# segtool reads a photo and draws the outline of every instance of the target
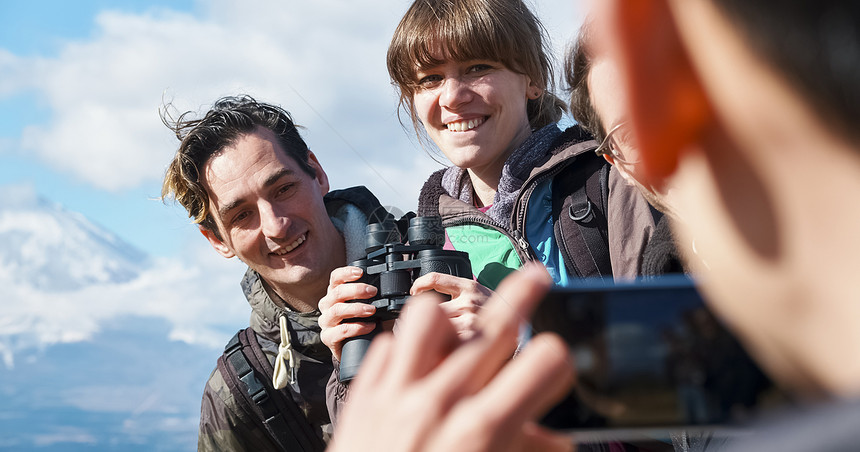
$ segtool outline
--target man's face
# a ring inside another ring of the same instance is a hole
[[[302,293],[297,285],[327,284],[331,270],[343,265],[345,258],[342,254],[342,238],[327,215],[322,197],[329,189],[327,177],[313,154],[308,158],[315,175],[308,175],[282,148],[273,132],[262,127],[253,132],[237,139],[235,143],[216,154],[203,167],[203,183],[209,195],[211,211],[220,232],[220,239],[208,231],[203,231],[216,251],[228,258],[236,256],[256,272],[280,295]]]

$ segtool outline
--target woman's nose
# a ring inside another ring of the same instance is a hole
[[[447,79],[442,83],[440,98],[440,105],[447,108],[454,108],[460,105],[467,103],[471,100],[471,86],[460,79],[461,78],[452,77]]]

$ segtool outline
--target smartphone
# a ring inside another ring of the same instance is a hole
[[[577,383],[573,391],[542,420],[543,424],[552,428],[579,432],[578,438],[590,438],[585,432],[591,432],[595,439],[606,438],[606,430],[616,430],[610,437],[618,439],[639,433],[649,436],[680,430],[718,431],[724,434],[741,431],[745,420],[767,408],[784,406],[787,399],[747,354],[736,339],[707,307],[692,279],[682,274],[625,283],[586,280],[574,287],[553,289],[537,307],[532,324],[534,332],[552,331],[560,335],[568,345],[577,371]]]

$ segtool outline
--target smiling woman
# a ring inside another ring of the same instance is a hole
[[[412,118],[417,134],[429,139],[455,165],[432,175],[421,190],[418,215],[442,215],[448,237],[447,247],[469,252],[476,278],[486,286],[494,288],[504,275],[535,258],[545,264],[557,284],[566,284],[571,278],[590,276],[630,277],[638,274],[641,247],[653,226],[646,202],[622,182],[606,163],[587,152],[598,145],[579,125],[562,130],[558,123],[566,107],[553,93],[553,68],[544,27],[522,0],[416,0],[404,15],[393,36],[387,55],[388,72],[400,95],[401,108]]]

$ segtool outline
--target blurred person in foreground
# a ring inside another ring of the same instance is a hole
[[[698,257],[684,254],[713,310],[727,323],[770,377],[808,403],[792,413],[759,425],[753,433],[723,447],[733,451],[856,451],[860,442],[860,361],[852,358],[860,353],[860,286],[854,282],[860,263],[860,206],[850,201],[860,190],[860,54],[860,4],[845,1],[785,2],[778,5],[760,0],[601,0],[595,3],[595,46],[619,62],[622,89],[628,101],[630,121],[640,154],[630,173],[643,184],[660,188],[670,184],[678,192],[672,201],[685,220],[676,224],[680,238],[696,238]],[[405,315],[410,325],[395,343],[386,335],[371,350],[337,430],[332,450],[572,450],[568,439],[536,427],[535,421],[564,392],[572,374],[567,352],[556,336],[536,336],[516,360],[498,359],[493,345],[513,346],[517,332],[509,318],[527,314],[549,284],[546,274],[531,268],[508,277],[482,312],[475,337],[462,343],[433,300],[417,299]]]
[[[635,187],[655,210],[660,212],[651,237],[643,248],[638,271],[639,275],[646,278],[661,275],[686,272],[678,245],[694,247],[693,243],[679,243],[670,228],[670,217],[678,220],[678,213],[672,206],[672,192],[666,187],[645,186],[630,174],[639,152],[627,113],[626,98],[621,89],[620,74],[617,62],[603,53],[598,55],[592,43],[594,34],[592,20],[587,20],[581,27],[575,40],[565,56],[564,73],[570,95],[569,108],[572,117],[601,144],[594,151],[606,159],[629,185]]]

